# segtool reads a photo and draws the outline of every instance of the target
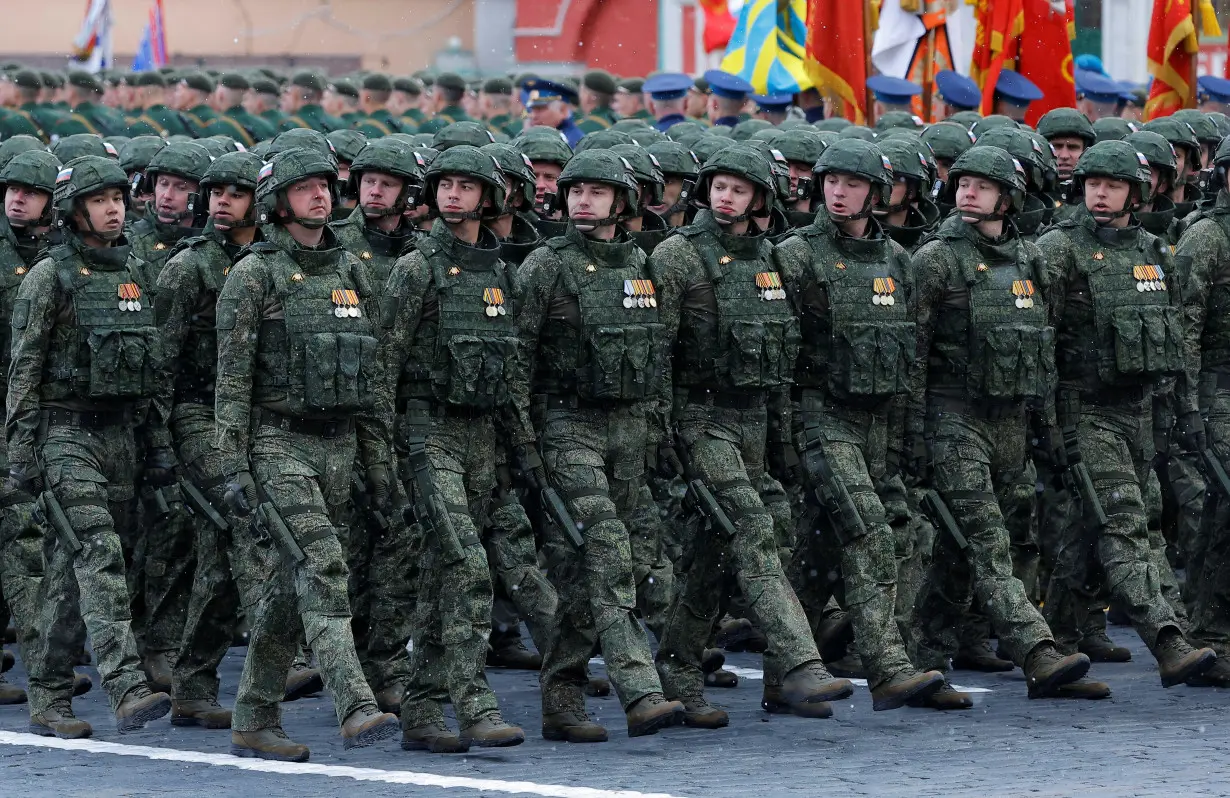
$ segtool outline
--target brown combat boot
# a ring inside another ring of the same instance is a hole
[[[600,677],[589,676],[586,684],[583,689],[584,693],[588,696],[593,697],[605,697],[610,695],[612,690],[610,681],[606,678]]]
[[[12,669],[15,664],[15,657],[11,652],[4,650],[0,650],[0,674],[4,673]]]
[[[845,656],[850,645],[854,639],[851,615],[843,610],[836,610],[823,617],[817,626],[814,634],[814,638],[822,660],[826,662],[838,660]]]
[[[767,638],[754,626],[749,619],[729,619],[721,623],[718,630],[716,640],[716,646],[730,652],[740,652],[763,653],[767,648]]]
[[[868,676],[860,656],[852,651],[839,659],[823,663],[831,675],[848,679],[862,679]]]
[[[961,649],[953,659],[953,669],[991,673],[998,672],[1008,672],[1015,669],[1015,665],[1012,661],[1000,658],[992,648],[988,640],[981,640],[977,644]]]
[[[627,717],[628,737],[634,737],[655,734],[661,729],[680,724],[683,720],[684,706],[678,701],[668,701],[660,692],[651,692],[639,699],[627,709]]]
[[[345,749],[349,749],[369,746],[379,741],[395,736],[401,727],[397,716],[387,713],[381,713],[376,707],[360,707],[349,714],[343,722],[340,731]]]
[[[715,648],[710,648],[703,651],[700,663],[700,669],[702,673],[707,674],[713,673],[722,668],[725,663],[725,655],[722,650]]]
[[[683,724],[692,728],[713,729],[726,727],[729,723],[729,716],[727,712],[709,703],[702,694],[692,696],[686,696],[681,699],[684,709]]]
[[[736,688],[739,683],[739,678],[736,674],[724,669],[719,669],[711,673],[704,674],[704,683],[706,687],[711,687],[727,689]]]
[[[834,677],[820,661],[816,660],[797,666],[786,674],[781,686],[781,694],[790,705],[841,700],[853,694],[853,685],[847,679]]]
[[[832,706],[826,702],[816,702],[792,705],[784,699],[780,685],[771,685],[766,683],[763,688],[761,705],[763,710],[771,714],[792,714],[796,716],[817,719],[827,719],[833,717]]]
[[[25,704],[28,699],[26,691],[18,686],[8,682],[0,675],[0,705],[12,705]]]
[[[1224,659],[1219,657],[1210,668],[1199,675],[1188,677],[1186,684],[1195,687],[1230,687],[1230,664]]]
[[[174,652],[164,651],[147,652],[143,659],[142,668],[147,678],[147,684],[152,692],[171,693],[172,689],[172,673],[174,665]]]
[[[92,680],[88,675],[79,673],[74,673],[73,697],[78,697],[91,691],[94,686]]]
[[[529,649],[520,636],[500,635],[493,633],[486,656],[486,666],[520,670],[539,671],[542,666],[542,659],[541,655]]]
[[[1079,679],[1075,681],[1055,686],[1044,692],[1031,691],[1029,695],[1030,699],[1041,698],[1100,700],[1110,697],[1111,693],[1110,687],[1105,683],[1084,679]]]
[[[489,710],[481,715],[475,722],[461,729],[460,740],[467,745],[487,748],[510,747],[519,745],[525,741],[524,731],[519,727],[506,723],[498,710]]]
[[[973,700],[969,694],[958,691],[945,680],[938,689],[924,695],[916,696],[907,702],[910,707],[933,709],[939,711],[965,710],[973,707]]]
[[[287,702],[294,701],[313,694],[319,693],[324,690],[323,680],[318,670],[302,663],[295,662],[290,668],[287,676],[283,700]]]
[[[1071,654],[1064,657],[1052,643],[1048,641],[1036,645],[1027,655],[1024,665],[1024,670],[1028,686],[1028,693],[1031,697],[1046,695],[1058,686],[1072,682],[1084,677],[1090,666],[1090,659],[1082,653]]]
[[[1116,645],[1103,629],[1094,633],[1083,636],[1078,645],[1078,651],[1085,654],[1092,662],[1105,663],[1123,663],[1130,662],[1132,658],[1130,650],[1125,647]]]
[[[946,683],[943,674],[938,671],[919,672],[911,670],[896,674],[872,690],[873,711],[884,711],[902,708],[909,700],[924,696],[941,688]]]
[[[68,701],[56,701],[44,712],[31,715],[28,731],[33,734],[46,737],[56,737],[62,739],[83,739],[92,736],[92,727],[88,722],[76,718]]]
[[[441,720],[403,730],[401,748],[408,751],[424,750],[434,753],[466,753],[469,749],[469,744],[465,742]]]
[[[171,725],[176,726],[198,726],[208,729],[227,729],[231,727],[232,711],[221,706],[215,699],[197,699],[193,700],[173,700],[172,704]]]
[[[152,692],[142,683],[128,691],[123,697],[120,704],[115,711],[115,718],[118,730],[122,734],[140,730],[149,722],[166,716],[171,709],[172,701],[168,694],[161,692]]]
[[[592,721],[584,711],[569,711],[543,714],[542,737],[547,740],[574,743],[589,743],[606,742],[608,738],[607,729]]]
[[[404,691],[404,687],[399,684],[395,684],[381,690],[375,694],[377,705],[381,712],[386,712],[400,716],[401,701]]]
[[[1210,648],[1197,649],[1190,645],[1180,632],[1172,628],[1168,628],[1161,633],[1154,649],[1154,655],[1157,660],[1162,685],[1167,688],[1184,683],[1190,678],[1201,675],[1213,667],[1217,660],[1215,652]]]
[[[307,746],[292,741],[280,727],[275,727],[245,732],[232,730],[232,738],[230,750],[231,755],[243,758],[256,758],[268,760],[290,762],[307,762],[311,753]]]

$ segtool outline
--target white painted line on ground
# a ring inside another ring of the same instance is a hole
[[[733,673],[741,678],[756,681],[762,681],[764,677],[762,670],[739,667],[727,664],[723,666],[723,670]],[[988,688],[974,687],[964,687],[953,684],[954,689],[968,693],[989,693],[994,692]],[[869,683],[864,679],[850,679],[851,683],[858,687],[867,688]],[[588,662],[592,665],[606,666],[602,658],[593,658]]]
[[[63,740],[22,733],[0,731],[0,744],[46,748],[85,753],[140,757],[152,760],[190,763],[283,775],[313,775],[372,782],[543,796],[547,798],[676,798],[668,794],[543,784],[527,782],[447,776],[412,771],[388,770],[304,763],[289,763],[240,758],[229,755],[144,746],[119,744],[92,740]]]

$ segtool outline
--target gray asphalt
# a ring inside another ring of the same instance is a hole
[[[912,709],[874,714],[865,688],[835,707],[834,720],[811,720],[768,715],[759,710],[760,682],[745,678],[736,690],[711,690],[711,699],[731,711],[731,727],[718,731],[670,729],[654,737],[627,739],[616,699],[591,699],[590,713],[612,731],[610,743],[574,747],[540,739],[536,674],[489,670],[507,719],[525,726],[528,739],[522,747],[450,757],[400,751],[396,740],[349,753],[341,748],[331,701],[325,696],[284,705],[284,727],[293,738],[312,747],[312,763],[614,790],[632,790],[709,798],[724,796],[940,796],[1223,796],[1230,793],[1230,692],[1181,686],[1162,690],[1152,658],[1131,630],[1111,627],[1112,638],[1134,650],[1133,663],[1095,666],[1090,675],[1112,684],[1114,698],[1100,702],[1028,700],[1021,672],[991,675],[955,672],[954,683],[988,688],[971,711],[944,714]],[[214,766],[0,744],[0,796],[121,796],[221,794],[275,796],[501,794],[496,792],[366,782],[336,777],[255,773]],[[117,735],[104,698],[97,689],[76,701],[77,714],[95,725],[95,740],[225,754],[230,740],[227,732],[172,728],[165,719],[134,735]],[[232,649],[223,666],[223,703],[233,701],[244,649]],[[28,718],[24,707],[0,707],[0,731],[25,732]],[[730,655],[730,664],[759,669],[759,656]],[[20,665],[6,676],[19,684],[25,681]]]

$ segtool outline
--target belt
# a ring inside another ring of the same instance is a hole
[[[958,414],[985,420],[995,421],[1018,417],[1023,419],[1025,407],[1023,402],[986,401],[970,403],[958,398],[929,395],[927,399],[927,406],[929,411],[937,413],[949,413]]]
[[[549,394],[544,396],[547,410],[571,410],[586,409],[609,410],[628,403],[616,401],[603,401],[585,400],[574,394]]]
[[[213,407],[215,404],[215,396],[213,392],[177,392],[175,399],[176,403],[187,403]]]
[[[128,409],[108,411],[74,411],[62,409],[44,409],[42,413],[42,419],[48,426],[74,426],[89,429],[95,429],[128,424],[132,422],[132,412]]]
[[[723,391],[711,391],[706,389],[693,387],[688,390],[688,403],[712,407],[744,410],[765,407],[767,402],[766,394],[762,391],[741,392]]]
[[[1138,404],[1152,394],[1152,390],[1143,386],[1131,386],[1127,387],[1105,388],[1095,391],[1081,392],[1081,400],[1085,405],[1110,407],[1128,404]]]
[[[396,410],[398,415],[412,414],[438,418],[476,419],[485,417],[494,413],[493,409],[484,410],[458,406],[438,402],[422,400],[403,400],[396,401]]]
[[[276,428],[288,432],[326,438],[332,438],[344,436],[354,432],[354,418],[336,419],[308,419],[286,416],[271,410],[260,408],[258,419],[260,425]]]

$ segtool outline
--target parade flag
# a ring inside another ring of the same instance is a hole
[[[1146,120],[1169,115],[1180,109],[1195,106],[1195,67],[1199,44],[1192,0],[1155,0],[1147,45],[1148,71],[1154,78],[1145,109]],[[1198,0],[1201,16],[1200,28],[1206,36],[1219,37],[1221,33],[1211,0]]]
[[[746,79],[760,94],[794,94],[809,88],[813,85],[804,66],[804,50],[807,33],[807,0],[748,0],[743,7],[721,63],[721,69]]]
[[[864,29],[866,8],[865,3],[848,0],[807,0],[807,34],[805,52],[805,66],[814,85],[841,102],[837,112],[856,124],[864,124],[867,118],[866,93],[865,85],[868,68]]]
[[[85,15],[81,28],[71,44],[70,66],[96,73],[112,64],[112,43],[111,39],[112,19],[112,10],[110,0],[87,0]]]
[[[148,71],[164,66],[168,63],[165,34],[163,0],[153,0],[149,13],[149,18],[143,32],[132,67],[133,71]]]
[[[1042,98],[1031,103],[1025,118],[1027,124],[1035,126],[1042,115],[1056,107],[1074,107],[1076,102],[1071,44],[1076,33],[1072,0],[1024,0],[1024,34],[1020,40],[1017,70],[1035,84],[1045,94]]]
[[[736,25],[736,21],[729,8],[728,0],[698,0],[703,12],[703,45],[705,52],[709,53],[725,49],[730,40]]]
[[[993,113],[993,95],[1000,73],[1006,64],[1010,67],[1018,55],[1021,35],[1024,29],[1024,0],[977,0],[975,11],[977,26],[973,59],[970,76],[982,89],[983,95],[982,114],[988,115]]]

